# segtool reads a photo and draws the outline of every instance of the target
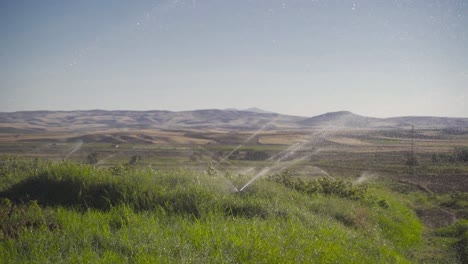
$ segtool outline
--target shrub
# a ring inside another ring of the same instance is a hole
[[[18,238],[20,232],[26,229],[31,230],[44,227],[52,231],[60,228],[59,223],[51,216],[50,212],[43,210],[36,201],[30,201],[25,204],[21,204],[17,205],[13,203],[8,199],[4,198],[0,198],[0,240],[7,238]]]
[[[334,195],[339,197],[346,198],[353,200],[362,200],[366,198],[367,192],[367,185],[358,185],[356,186],[351,183],[340,179],[336,180],[332,179],[326,177],[307,181],[305,181],[300,178],[295,178],[291,177],[291,172],[286,170],[280,173],[278,173],[269,178],[272,180],[282,184],[289,188],[311,195],[313,194],[317,194]]]
[[[468,148],[464,147],[465,148],[457,148],[455,151],[455,155],[456,159],[460,162],[468,162]]]
[[[468,219],[462,219],[453,225],[443,228],[436,230],[436,234],[440,236],[456,237],[457,241],[453,245],[454,249],[457,251],[459,259],[461,263],[468,263]]]

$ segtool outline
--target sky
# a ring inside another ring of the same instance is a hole
[[[0,0],[0,112],[32,110],[169,110],[173,111],[256,107],[284,114],[311,116],[333,111],[347,110],[358,114],[377,117],[407,116],[411,115],[428,116],[468,117],[468,1],[464,0],[274,0],[127,0],[87,0],[73,1],[51,0]]]

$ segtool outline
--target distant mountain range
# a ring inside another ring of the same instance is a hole
[[[38,111],[6,112],[0,113],[0,133],[32,133],[40,131],[91,131],[115,129],[189,129],[236,130],[234,131],[261,129],[305,129],[319,127],[373,128],[392,128],[409,127],[413,125],[418,128],[468,128],[468,118],[428,117],[409,116],[405,117],[381,118],[368,117],[354,114],[348,111],[331,112],[312,117],[304,117],[285,115],[262,110],[257,108],[251,108],[243,110],[229,109],[220,110],[214,109],[176,112],[155,110],[151,111],[125,111],[121,110],[113,111],[98,110],[78,111]]]
[[[447,128],[451,127],[464,128],[468,128],[468,118],[455,118],[443,117],[421,116],[410,116],[386,118],[377,118],[358,115],[348,111],[340,111],[338,112],[333,112],[327,113],[299,121],[301,125],[310,127],[319,126],[321,127],[326,126],[333,126],[355,128],[385,128],[414,126],[420,128]]]

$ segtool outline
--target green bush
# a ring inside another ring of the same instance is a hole
[[[287,187],[310,195],[317,194],[332,195],[353,200],[374,200],[374,197],[368,195],[367,190],[367,185],[354,185],[350,182],[339,179],[335,180],[327,177],[305,181],[300,178],[291,177],[291,171],[284,171],[270,177],[271,180],[282,184]],[[384,200],[376,200],[371,202],[373,202],[383,207],[387,207],[389,205]]]

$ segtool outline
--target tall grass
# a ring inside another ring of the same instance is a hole
[[[46,263],[50,262],[107,263],[131,262],[136,263],[409,263],[408,252],[417,244],[420,237],[420,224],[412,212],[397,201],[387,198],[387,207],[360,199],[321,192],[311,194],[269,179],[257,181],[242,193],[231,192],[224,179],[217,176],[183,170],[159,171],[131,166],[106,169],[66,162],[52,163],[18,161],[22,166],[12,166],[14,160],[1,164],[0,209],[0,263]]]

